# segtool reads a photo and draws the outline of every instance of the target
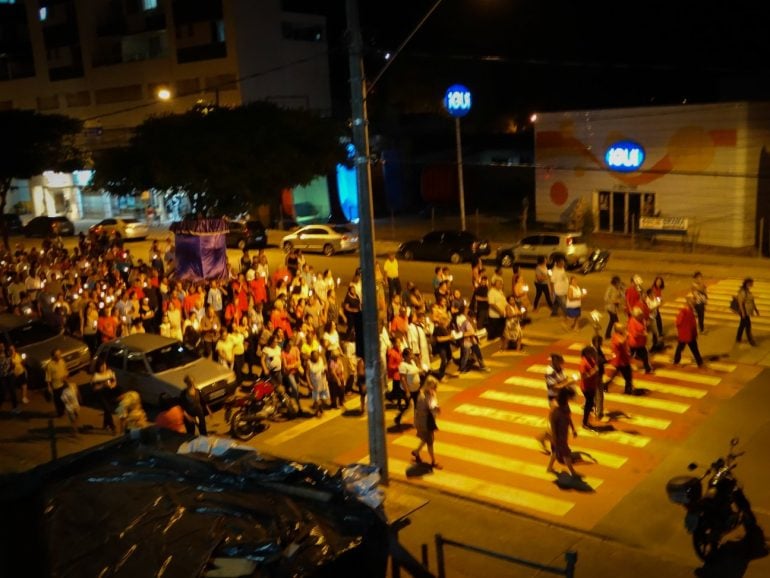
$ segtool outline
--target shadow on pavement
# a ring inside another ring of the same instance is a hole
[[[433,474],[433,468],[429,464],[425,463],[416,463],[411,465],[407,468],[406,473],[407,478],[420,477],[429,474]]]
[[[768,546],[764,533],[758,526],[754,531],[748,533],[740,539],[726,542],[722,544],[711,559],[695,571],[696,576],[704,578],[742,578],[745,574],[751,561],[768,556]]]
[[[559,472],[554,482],[561,490],[573,490],[586,493],[594,493],[595,489],[593,488],[580,477],[574,477],[566,472]]]

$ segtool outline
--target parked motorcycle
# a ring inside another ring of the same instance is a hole
[[[581,264],[580,269],[584,275],[593,271],[600,272],[605,269],[610,256],[610,251],[599,249],[594,249],[584,262]]]
[[[738,438],[733,438],[728,456],[718,458],[700,477],[688,476],[678,476],[667,482],[666,489],[669,500],[686,507],[685,527],[692,536],[694,549],[699,558],[706,561],[716,553],[722,538],[742,524],[748,534],[756,529],[756,520],[749,503],[732,472],[737,465],[733,462],[745,452],[734,453],[733,449],[738,443]],[[692,471],[699,466],[692,462],[687,468]],[[710,475],[704,493],[702,483]]]
[[[258,380],[253,386],[249,394],[241,397],[233,397],[225,402],[225,421],[230,424],[232,436],[240,440],[247,441],[269,427],[264,421],[281,418],[294,419],[299,413],[298,401],[290,396],[283,385],[275,387],[271,381]]]

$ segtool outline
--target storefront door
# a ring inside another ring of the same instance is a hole
[[[651,216],[654,211],[654,193],[645,193],[621,191],[600,191],[595,194],[594,206],[596,210],[598,231],[627,234],[637,230],[640,216]]]

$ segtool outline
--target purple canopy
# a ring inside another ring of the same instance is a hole
[[[227,277],[226,234],[228,230],[227,220],[221,219],[189,219],[171,224],[170,230],[175,234],[175,259],[176,267],[175,274],[178,279],[204,280],[209,279],[222,279]]]

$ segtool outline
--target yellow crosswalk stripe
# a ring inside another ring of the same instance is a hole
[[[574,507],[574,503],[560,498],[554,498],[508,485],[492,483],[476,478],[455,473],[445,470],[434,470],[430,476],[422,476],[421,480],[428,485],[463,494],[481,498],[485,498],[495,502],[557,516],[564,516]],[[405,461],[394,459],[388,459],[389,472],[405,479],[407,470],[415,466]]]
[[[524,405],[530,407],[534,407],[546,410],[548,409],[548,404],[547,399],[530,396],[512,394],[492,390],[488,390],[480,395],[480,398],[495,401],[520,405]],[[634,415],[630,420],[636,425],[664,431],[671,425],[671,420],[646,416]]]
[[[718,385],[721,381],[721,377],[698,373],[692,373],[684,371],[665,369],[655,369],[655,375],[686,382],[705,385]],[[544,375],[549,366],[542,364],[534,364],[526,369],[527,372],[534,373],[538,373]],[[566,366],[573,365],[566,362]],[[568,377],[570,377],[568,372]]]
[[[480,372],[476,370],[472,370],[467,372],[459,374],[455,379],[466,380],[479,380],[483,379],[487,374]]]
[[[308,419],[279,433],[275,436],[262,438],[267,445],[279,445],[289,441],[327,422],[340,416],[340,412],[336,410],[330,410],[325,412],[321,418]],[[348,400],[344,404],[345,410],[355,410],[360,408],[360,400],[358,396]],[[360,419],[366,419],[366,414],[357,418]]]
[[[541,447],[539,443],[534,437],[515,434],[495,429],[466,424],[442,418],[440,420],[440,431],[450,433],[530,450],[540,451]],[[626,457],[611,453],[590,449],[576,445],[573,440],[569,445],[573,450],[588,453],[601,465],[614,469],[619,469],[628,461]]]
[[[544,417],[539,417],[528,414],[507,410],[503,410],[470,404],[462,404],[454,409],[454,411],[466,415],[477,417],[481,417],[509,423],[542,429],[546,428],[548,420]],[[648,436],[631,434],[619,431],[601,432],[601,439],[633,447],[642,448],[646,446],[652,440]]]
[[[492,354],[492,357],[517,357],[526,356],[530,354],[530,353],[524,351],[510,350],[503,351],[497,351]]]
[[[737,365],[723,362],[708,362],[709,369],[725,372],[733,372],[737,369]],[[672,357],[664,354],[656,354],[652,356],[652,361],[667,363],[673,363]],[[683,355],[682,362],[684,364],[690,364],[694,365],[692,358]]]
[[[512,385],[545,391],[545,383],[544,378],[540,379],[529,378],[525,377],[514,376],[507,378],[504,382],[505,384]]]
[[[554,479],[553,474],[547,472],[541,463],[536,464],[470,448],[455,444],[444,442],[439,439],[435,444],[435,450],[438,455],[452,459],[467,462],[500,470],[518,475],[549,482]],[[393,441],[395,445],[411,448],[415,446],[415,440],[411,437],[402,436]],[[587,476],[582,480],[594,489],[602,485],[603,480]]]
[[[526,337],[522,337],[522,344],[534,347],[543,346],[549,345],[553,343],[553,340],[549,340],[535,339]]]
[[[490,360],[488,359],[484,361],[486,366],[491,368],[495,367],[498,368],[505,367],[509,366],[509,363],[504,362],[500,361]]]
[[[680,402],[662,399],[631,395],[610,393],[604,393],[605,403],[608,401],[620,404],[631,405],[651,409],[681,414],[685,413],[691,405]]]
[[[634,378],[634,386],[664,394],[697,399],[701,399],[707,395],[707,391],[705,390],[688,387],[677,386],[659,383],[639,378]]]
[[[658,376],[698,384],[715,386],[721,383],[721,377],[699,373],[691,373],[680,371],[665,369],[656,369],[654,373]]]

